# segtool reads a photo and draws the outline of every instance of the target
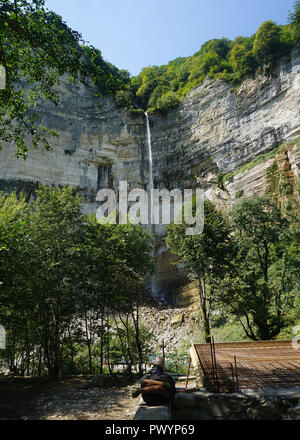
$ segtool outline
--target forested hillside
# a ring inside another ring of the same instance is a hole
[[[147,67],[143,68],[139,75],[131,79],[130,92],[139,108],[155,110],[167,110],[174,107],[187,93],[202,82],[207,77],[225,80],[235,86],[247,77],[252,76],[257,72],[269,75],[275,73],[277,64],[280,58],[289,54],[292,48],[299,44],[300,34],[300,0],[295,3],[295,10],[289,14],[289,25],[278,25],[272,21],[265,21],[254,35],[247,37],[239,36],[232,41],[226,38],[211,40],[202,45],[201,49],[192,56],[186,57],[180,57],[170,62],[166,65]],[[118,96],[125,96],[122,92]]]
[[[56,105],[60,103],[60,96],[58,92],[58,86],[64,74],[68,75],[70,81],[80,81],[86,84],[90,84],[92,80],[97,86],[97,93],[104,94],[113,94],[125,88],[125,82],[129,80],[127,72],[120,71],[115,67],[103,59],[100,51],[85,41],[80,33],[69,28],[62,18],[54,12],[46,9],[44,0],[20,1],[0,0],[0,65],[5,72],[5,88],[0,89],[0,150],[3,142],[13,143],[16,147],[16,155],[26,158],[29,150],[43,144],[46,149],[51,149],[50,136],[56,136],[57,132],[41,124],[39,120],[39,104],[44,100],[50,101]]]
[[[45,9],[44,1],[22,2],[12,2],[8,0],[2,0],[0,16],[0,63],[6,71],[6,88],[0,91],[0,149],[2,141],[13,142],[16,146],[16,155],[25,157],[30,149],[42,144],[48,149],[52,149],[49,136],[57,136],[56,132],[38,124],[38,111],[34,110],[42,98],[58,104],[60,98],[56,88],[63,74],[68,74],[73,81],[79,80],[90,84],[90,78],[97,87],[96,95],[110,94],[114,96],[118,105],[134,109],[139,108],[145,110],[167,110],[175,107],[186,94],[195,87],[201,84],[206,77],[225,80],[234,86],[238,85],[243,79],[254,76],[256,72],[268,75],[275,74],[278,61],[300,43],[300,1],[296,1],[294,11],[289,14],[287,25],[279,25],[272,21],[265,21],[254,35],[247,37],[239,36],[232,41],[226,38],[211,40],[203,44],[199,51],[188,57],[180,57],[162,66],[145,67],[138,76],[131,77],[128,71],[119,69],[103,59],[101,51],[86,42],[81,34],[69,28],[60,16],[53,12]],[[26,93],[16,85],[25,82],[29,86]]]

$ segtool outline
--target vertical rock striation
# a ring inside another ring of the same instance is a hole
[[[282,60],[277,75],[273,78],[260,77],[246,80],[236,91],[224,82],[207,79],[187,95],[177,108],[165,113],[157,112],[149,116],[151,131],[153,162],[153,180],[155,188],[192,188],[199,185],[206,190],[206,196],[225,208],[230,207],[243,196],[262,195],[269,191],[277,192],[284,179],[285,185],[291,185],[295,195],[298,182],[300,153],[296,140],[300,135],[300,50],[294,50],[290,58]],[[49,152],[40,150],[32,151],[26,161],[14,158],[14,146],[5,144],[0,154],[0,190],[11,191],[25,191],[29,200],[38,182],[45,184],[70,185],[82,194],[84,211],[96,210],[96,194],[98,189],[105,187],[118,189],[119,181],[126,180],[129,188],[141,187],[146,189],[149,179],[149,164],[147,148],[147,134],[144,114],[135,115],[122,108],[118,108],[111,97],[96,98],[93,87],[87,88],[82,85],[72,85],[66,80],[60,85],[61,101],[58,107],[46,103],[41,105],[41,123],[60,132],[59,137],[53,139],[53,150]],[[156,226],[155,231],[157,239],[155,251],[158,258],[157,275],[153,285],[157,291],[164,290],[173,294],[183,280],[182,274],[169,264],[170,257],[163,243],[164,228]],[[262,154],[267,153],[287,142],[291,147],[244,170],[243,166]],[[232,173],[230,181],[225,180],[227,173]]]

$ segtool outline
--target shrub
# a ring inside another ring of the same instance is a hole
[[[163,95],[158,99],[157,104],[158,108],[159,108],[162,110],[169,110],[177,106],[179,102],[179,99],[176,93],[169,91]]]

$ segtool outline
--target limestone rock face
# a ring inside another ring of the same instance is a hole
[[[241,197],[265,194],[270,188],[269,170],[274,164],[274,158],[261,163],[237,175],[222,188],[218,184],[218,176],[236,171],[255,157],[300,136],[300,50],[294,50],[290,58],[282,60],[277,75],[272,79],[258,76],[255,80],[247,80],[234,92],[227,83],[208,79],[190,92],[177,108],[166,113],[149,114],[151,128],[154,187],[159,188],[193,188],[197,186],[204,189],[207,197],[226,209],[238,202]],[[144,115],[133,115],[125,109],[118,108],[111,97],[96,97],[93,87],[88,88],[82,85],[72,85],[66,79],[60,86],[61,102],[57,107],[49,103],[41,105],[41,123],[60,132],[59,137],[52,140],[53,150],[49,152],[38,150],[31,153],[26,161],[14,157],[14,146],[5,144],[0,152],[0,190],[25,191],[29,199],[38,182],[59,185],[70,185],[83,194],[83,208],[85,212],[97,209],[96,196],[97,190],[109,187],[118,190],[119,182],[124,180],[128,181],[128,189],[148,187],[149,172],[146,125]],[[183,281],[183,275],[169,264],[170,257],[161,238],[165,233],[163,227],[157,225],[154,229],[157,240],[155,253],[159,258],[156,278],[151,282],[158,293],[162,290],[173,292]],[[277,168],[284,172],[287,178],[298,183],[300,154],[295,144],[282,159],[276,158]]]
[[[134,120],[130,120],[126,110],[117,108],[112,97],[105,97],[97,98],[93,87],[88,88],[82,85],[72,85],[66,79],[60,86],[61,103],[57,106],[47,102],[40,107],[41,119],[40,124],[59,131],[59,137],[50,139],[52,146],[52,151],[48,152],[41,149],[31,152],[26,160],[14,158],[14,146],[5,144],[0,152],[0,190],[25,190],[29,198],[38,181],[43,184],[69,185],[81,192],[84,198],[83,203],[84,211],[96,211],[96,193],[98,189],[112,187],[121,180],[127,180],[130,187],[140,185],[141,180],[141,157],[145,156],[140,150],[140,146],[135,137],[134,132],[139,130],[139,124]],[[141,124],[144,138],[144,123]]]
[[[208,189],[216,182],[217,173],[228,173],[236,170],[259,154],[264,153],[281,144],[300,135],[300,120],[299,113],[300,95],[298,65],[300,73],[300,55],[295,53],[291,62],[282,66],[279,76],[272,81],[259,78],[255,81],[247,79],[234,94],[223,82],[206,80],[202,85],[194,89],[185,99],[179,108],[169,113],[165,118],[158,121],[154,118],[152,134],[153,148],[155,157],[154,164],[155,177],[158,183],[167,180],[171,183],[178,183],[184,178],[187,187],[193,184],[197,178],[203,188]],[[160,129],[154,129],[158,125]]]

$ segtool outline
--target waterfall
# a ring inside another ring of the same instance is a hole
[[[147,125],[147,136],[148,150],[149,172],[149,187],[150,197],[149,210],[149,214],[148,219],[149,217],[150,230],[154,237],[155,235],[153,220],[153,192],[154,188],[153,181],[153,160],[152,153],[151,134],[149,118],[147,112],[145,112],[146,121]],[[166,303],[166,299],[165,292],[161,290],[158,283],[156,279],[155,273],[151,278],[150,282],[151,294],[155,299],[163,303]],[[153,247],[152,252],[152,257],[155,258],[155,247]]]
[[[153,234],[153,221],[152,223],[153,215],[153,159],[152,155],[151,134],[149,118],[147,112],[145,112],[146,121],[147,127],[147,136],[148,150],[149,172],[149,183],[150,203],[148,204],[149,208],[149,214],[148,216],[150,228],[151,233]],[[159,293],[155,287],[155,273],[151,278],[151,292],[152,296],[160,300]],[[154,259],[155,255],[154,247],[153,246],[152,252],[152,256]]]
[[[149,181],[150,201],[149,217],[150,227],[152,231],[152,227],[153,221],[152,223],[153,215],[153,161],[152,154],[151,135],[149,119],[147,112],[145,112],[146,121],[147,125],[147,132],[148,150],[149,170]]]

